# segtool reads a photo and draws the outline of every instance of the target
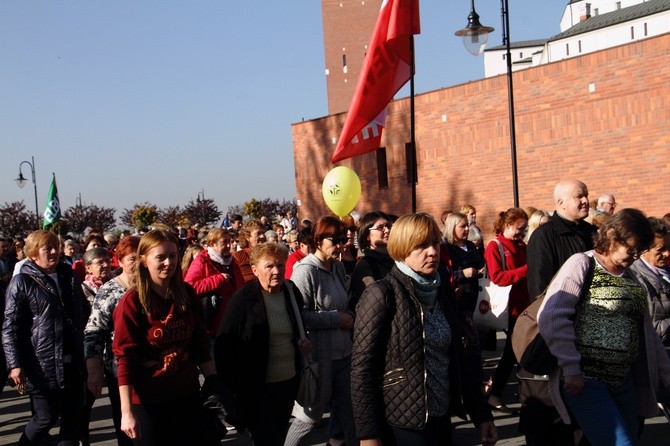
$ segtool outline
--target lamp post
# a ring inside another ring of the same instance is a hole
[[[39,210],[38,203],[36,182],[35,167],[34,156],[31,157],[32,162],[28,161],[22,161],[19,166],[19,176],[15,180],[19,188],[23,188],[26,184],[27,180],[22,174],[21,168],[23,164],[27,164],[31,167],[32,181],[34,188],[35,205],[36,215],[36,228],[39,229]]]
[[[509,23],[508,0],[501,0],[502,30],[502,39],[506,49],[508,95],[510,138],[514,207],[519,207],[519,199],[517,165],[515,127],[512,65],[509,32]],[[462,37],[464,45],[469,52],[476,56],[483,51],[488,40],[488,34],[495,30],[494,28],[480,25],[479,17],[475,10],[474,4],[474,0],[471,0],[471,11],[468,17],[468,25],[463,29],[456,32],[455,35]]]

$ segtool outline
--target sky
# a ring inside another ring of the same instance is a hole
[[[22,173],[30,181],[22,190],[15,185],[20,164],[34,156],[39,209],[42,214],[53,172],[56,176],[62,209],[74,206],[79,195],[83,203],[116,208],[118,217],[123,210],[147,201],[161,207],[184,205],[201,194],[213,199],[221,212],[252,198],[294,199],[295,193],[291,124],[328,115],[321,10],[320,0],[259,1],[205,0],[178,1],[168,0],[61,1],[1,0],[0,11],[0,204],[23,200],[30,211],[35,208],[30,166],[22,164]],[[483,56],[472,57],[453,33],[467,24],[470,0],[420,0],[422,34],[415,37],[416,57],[415,91],[420,93],[467,82],[484,77]],[[559,33],[559,22],[567,0],[509,0],[511,41],[550,37]],[[495,27],[488,46],[501,45],[500,1],[480,0],[475,3],[482,24]],[[409,94],[405,88],[397,97]]]

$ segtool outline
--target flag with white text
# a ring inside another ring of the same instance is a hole
[[[47,229],[46,228],[50,225],[61,219],[61,210],[55,176],[55,172],[53,175],[52,181],[47,198],[46,207],[43,216],[43,228]]]
[[[411,43],[412,35],[420,33],[419,8],[419,0],[384,0],[368,48],[345,122],[332,159],[333,163],[376,150],[380,147],[382,129],[385,123],[387,105],[411,77]]]

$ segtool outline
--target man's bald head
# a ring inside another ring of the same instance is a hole
[[[611,194],[602,194],[597,201],[597,209],[600,211],[609,215],[613,214],[617,204],[613,195]]]
[[[565,219],[576,222],[585,219],[589,214],[588,191],[587,187],[583,182],[576,180],[563,180],[556,185],[554,189],[554,201],[557,213]]]

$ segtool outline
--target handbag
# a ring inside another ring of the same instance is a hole
[[[512,348],[520,366],[527,371],[535,375],[548,375],[552,373],[558,365],[557,359],[550,351],[544,339],[540,333],[537,320],[539,311],[546,296],[548,287],[535,299],[531,305],[519,315],[512,334]],[[579,300],[581,301],[591,285],[595,263],[595,259],[590,257],[590,265],[581,291]]]
[[[318,363],[311,360],[311,354],[302,358],[302,367],[299,386],[295,399],[301,407],[310,407],[314,402],[316,398],[316,393],[318,373]],[[300,339],[305,340],[306,336],[300,312],[297,305],[294,294],[289,284],[286,284],[289,291],[291,303],[294,311],[299,332]]]
[[[486,270],[483,277],[479,279],[479,293],[473,316],[473,322],[478,328],[500,330],[507,330],[509,317],[508,311],[509,295],[512,285],[504,286],[499,286],[492,282]],[[498,246],[502,262],[502,271],[506,270],[505,257],[503,247],[499,240],[494,239]]]

